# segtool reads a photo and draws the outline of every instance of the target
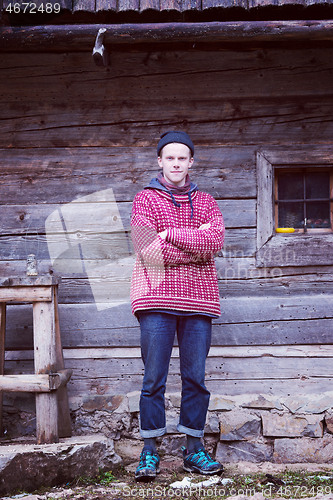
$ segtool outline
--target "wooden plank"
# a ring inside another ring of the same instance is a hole
[[[271,395],[275,400],[279,397],[285,397],[291,395],[315,395],[324,393],[331,385],[333,378],[303,378],[305,379],[295,378],[297,379],[271,380],[241,380],[237,379],[231,380],[206,380],[206,386],[211,393],[211,398],[215,395],[221,395],[227,399],[231,396],[246,395],[255,399],[257,394],[264,394]],[[124,378],[120,384],[118,379],[107,379],[99,378],[95,379],[93,384],[88,380],[84,379],[80,380],[76,379],[70,387],[70,403],[72,407],[76,409],[82,405],[84,399],[98,395],[115,395],[119,394],[124,395],[133,391],[140,391],[142,386],[142,376],[133,376],[129,378]],[[181,392],[181,383],[178,375],[169,375],[167,382],[167,393]]]
[[[24,233],[30,224],[33,224],[32,231],[40,234],[45,232],[45,220],[54,212],[61,209],[63,205],[53,204],[23,205],[4,205],[0,206],[0,212],[2,221],[1,228],[3,233],[7,235],[13,234]],[[220,208],[223,214],[226,228],[252,227],[256,226],[256,199],[229,199],[227,200],[217,200]],[[94,226],[91,230],[94,232],[110,232],[110,226],[109,221],[105,220],[108,207],[107,203],[96,202],[94,208],[94,213],[95,217]],[[119,212],[124,229],[130,230],[130,219],[132,204],[131,202],[117,202],[114,208],[113,203],[109,203],[111,211],[116,207]],[[89,232],[85,218],[85,205],[81,206],[78,202],[79,210],[75,210],[75,220],[80,231]],[[54,226],[54,233],[58,229]]]
[[[33,308],[34,357],[35,374],[48,374],[57,370],[55,320],[54,301],[52,296],[52,302],[38,302],[34,303]],[[37,426],[36,428],[38,444],[50,443],[59,441],[58,422],[58,410],[57,395],[54,390],[51,394],[36,394],[36,416]]]
[[[259,52],[213,52],[208,59],[204,53],[162,53],[150,58],[148,65],[143,64],[146,54],[114,54],[113,66],[116,73],[106,87],[103,75],[93,68],[82,77],[82,69],[86,64],[85,55],[69,54],[65,64],[61,56],[50,56],[55,67],[41,74],[43,66],[32,56],[24,56],[30,63],[20,60],[13,61],[10,54],[3,70],[3,81],[11,83],[0,89],[7,104],[2,111],[5,118],[2,123],[0,141],[3,146],[64,146],[101,144],[119,146],[139,146],[154,145],[168,122],[176,127],[184,125],[197,144],[214,143],[237,143],[257,144],[259,133],[262,143],[275,143],[287,142],[307,143],[317,137],[319,141],[329,142],[332,132],[332,99],[330,95],[330,67],[332,55],[331,50],[311,51],[312,60],[307,51],[271,51],[266,58],[261,58]],[[175,86],[173,75],[181,68],[180,77],[187,81],[189,73],[196,81],[190,100],[186,90],[186,83]],[[152,100],[152,94],[170,96],[164,115],[165,121],[157,120],[161,104],[159,99]],[[160,74],[163,69],[165,88],[160,88]],[[70,84],[63,76],[64,72],[71,73]],[[25,87],[21,84],[27,77],[31,84]],[[105,118],[105,104],[111,112]],[[38,97],[42,91],[44,96],[43,103]],[[59,127],[67,133],[59,136]],[[298,72],[292,71],[295,66],[300,68]],[[318,86],[318,74],[320,70],[320,85]],[[91,94],[100,96],[97,101]],[[244,86],[244,72],[247,76]],[[138,86],[138,78],[143,82]],[[146,128],[149,121],[149,134]]]
[[[144,12],[146,10],[160,10],[160,0],[140,0],[140,12]]]
[[[241,301],[239,306],[244,306],[246,310],[237,312],[238,296],[225,303],[222,299],[222,313],[225,320],[218,319],[213,321],[213,345],[261,345],[308,344],[332,344],[333,320],[330,308],[325,310],[324,302],[321,309],[317,310],[320,297],[314,302],[311,297],[303,296],[299,312],[297,312],[297,302],[289,298],[289,303],[295,307],[288,307],[288,300],[276,298],[266,301],[259,296],[253,303],[253,313],[246,314],[251,308],[251,302]],[[139,324],[131,312],[129,303],[107,308],[96,313],[96,304],[60,304],[59,311],[62,340],[64,348],[75,347],[140,346]],[[7,306],[7,334],[6,349],[32,348],[32,328],[31,307],[23,306]],[[254,307],[260,305],[260,315],[261,321],[253,320],[255,313]],[[292,319],[294,314],[300,319]],[[285,303],[287,307],[279,307]],[[280,319],[276,320],[276,313]],[[21,319],[17,321],[18,314]]]
[[[41,286],[43,287],[58,284],[60,279],[50,275],[35,276],[31,276],[15,277],[15,275],[10,275],[10,274],[6,277],[0,277],[0,287],[22,287]]]
[[[332,40],[331,20],[323,21],[252,21],[197,23],[128,24],[116,25],[104,25],[107,29],[106,43],[112,44],[121,43],[156,42],[194,41],[215,42],[235,42],[244,41],[248,42],[279,41],[297,41]],[[21,40],[23,36],[27,41],[25,51],[33,51],[42,46],[48,50],[57,49],[64,52],[72,50],[89,50],[94,45],[95,25],[47,26],[25,27],[13,32],[10,28],[4,27],[0,30],[0,35],[3,40],[3,50],[16,52],[22,50]],[[106,5],[98,3],[98,11]],[[124,6],[120,3],[120,10],[124,10]],[[133,3],[128,6],[133,8]],[[205,0],[211,2],[215,0]]]
[[[38,7],[43,6],[45,12],[46,7],[46,3],[42,0],[37,0],[34,2],[28,3],[28,5],[24,6],[24,3],[18,3],[21,8],[21,16],[27,17],[36,15],[38,11]],[[59,4],[61,9],[67,9],[71,10],[72,4],[72,0],[57,0],[57,2],[53,2]],[[13,6],[15,5],[9,0],[2,0],[2,5],[4,12],[10,4]],[[14,15],[15,18],[15,14]]]
[[[208,357],[235,358],[261,357],[265,356],[286,358],[284,357],[300,357],[333,358],[333,345],[312,345],[290,344],[288,345],[274,345],[260,346],[256,345],[240,346],[211,346]],[[76,359],[119,359],[136,358],[141,359],[141,351],[140,347],[98,347],[96,348],[68,348],[64,350],[64,356],[65,360]],[[32,351],[20,350],[22,351],[6,351],[6,361],[34,359]],[[171,357],[176,358],[179,356],[179,348],[174,346]],[[58,370],[57,378],[64,375]],[[53,384],[61,385],[60,379]],[[66,372],[69,370],[62,370]]]
[[[118,4],[117,9],[118,12],[124,12],[133,10],[134,11],[139,11],[140,1],[141,0],[118,0]]]
[[[36,375],[32,374],[23,374],[21,375],[4,375],[0,376],[0,387],[1,391],[10,392],[35,392],[37,393],[50,392],[50,384],[49,375],[45,374],[40,374]]]
[[[289,165],[315,164],[327,165],[331,165],[333,154],[333,145],[327,144],[323,149],[317,145],[304,144],[301,149],[298,146],[292,145],[288,148],[280,145],[280,146],[273,148],[262,148],[260,152],[270,163],[276,166]],[[323,150],[325,154],[323,156]]]
[[[63,356],[61,335],[60,328],[58,308],[58,291],[57,287],[53,287],[54,312],[55,330],[55,336],[56,364],[57,372],[63,374],[64,376],[61,382],[61,385],[57,391],[58,424],[58,433],[60,438],[72,436],[71,427],[71,422],[68,395],[67,383],[72,375],[72,371],[65,370],[64,358]]]
[[[256,254],[258,266],[274,267],[295,266],[311,266],[314,261],[318,265],[333,265],[333,234],[324,234],[318,235],[302,235],[302,238],[297,238],[293,235],[289,238],[282,235],[276,235],[263,246]]]
[[[289,358],[274,358],[263,356],[265,357],[245,358],[208,358],[206,362],[206,377],[210,380],[214,379],[219,380],[246,380],[250,378],[253,380],[264,380],[291,379],[305,377],[325,377],[330,378],[332,375],[332,358],[299,358],[293,357]],[[96,360],[86,359],[83,367],[82,360],[71,359],[69,365],[73,371],[73,381],[77,376],[80,378],[86,378],[91,380],[97,377],[120,377],[133,374],[143,374],[143,364],[141,359],[131,358],[133,359],[102,359]],[[179,360],[175,358],[171,358],[169,372],[179,376]]]
[[[165,96],[173,97],[164,109],[172,111],[167,116],[177,120],[177,107],[182,102],[184,113],[178,109],[179,122],[187,130],[194,124],[193,137],[195,144],[207,144],[202,132],[203,124],[192,120],[192,114],[207,118],[207,110],[200,107],[208,104],[214,118],[233,119],[248,117],[245,111],[249,110],[270,125],[271,121],[269,117],[253,109],[253,104],[268,106],[271,111],[275,110],[277,117],[286,118],[292,125],[292,117],[285,116],[288,109],[297,109],[296,105],[303,104],[308,115],[314,104],[325,106],[325,102],[331,103],[329,82],[332,48],[312,48],[311,51],[299,49],[291,50],[271,49],[264,58],[261,50],[223,50],[209,51],[209,58],[206,51],[158,51],[128,52],[113,52],[112,61],[113,72],[108,76],[92,64],[87,65],[87,53],[71,53],[64,59],[62,54],[1,54],[0,66],[3,77],[0,88],[6,103],[14,104],[12,108],[2,106],[5,117],[29,115],[39,102],[37,110],[43,110],[45,120],[48,112],[53,111],[50,118],[55,121],[57,112],[69,118],[72,127],[75,123],[75,116],[69,117],[70,110],[81,110],[81,118],[96,109],[95,119],[88,125],[91,131],[93,124],[109,126],[113,118],[118,126],[118,134],[124,136],[121,126],[130,129],[131,123],[125,120],[130,116],[133,122],[133,105],[144,113],[145,127],[147,118],[154,120],[145,134],[135,136],[135,145],[146,146],[157,139],[169,122],[156,121],[156,111],[160,109],[161,101],[153,95],[163,91]],[[30,123],[35,125],[34,132],[50,122],[40,123],[38,114],[34,121],[30,115]],[[188,77],[196,79],[188,95]],[[217,128],[224,136],[229,122]],[[110,103],[112,107],[106,117],[103,106]],[[43,106],[38,97],[38,91],[44,90]],[[287,103],[288,108],[282,108],[282,115],[278,111],[284,99]],[[21,85],[28,77],[30,86]],[[133,136],[129,136],[128,143],[133,145]],[[121,112],[115,121],[114,111]],[[96,145],[96,138],[94,134],[91,145]],[[109,134],[109,145],[113,140],[113,134]],[[159,123],[159,128],[150,128],[155,123]],[[150,109],[143,109],[149,100]],[[178,82],[173,81],[176,70]],[[211,140],[225,145],[221,137],[219,141]],[[163,79],[158,78],[163,68]],[[298,65],[298,71],[294,72],[294,65]],[[321,78],[318,86],[318,72]],[[83,118],[78,125],[83,126]],[[292,97],[298,99],[292,103]],[[8,126],[5,120],[3,126]]]
[[[117,9],[117,0],[96,0],[96,7],[95,5],[96,12],[103,11],[116,11]]]
[[[6,303],[0,303],[0,375],[1,377],[4,373],[5,350],[5,344],[6,324]],[[0,391],[0,436],[2,436],[2,424],[3,404],[3,393],[4,392]]]
[[[85,12],[95,12],[95,0],[72,0],[73,5],[72,10],[72,12],[84,11]]]
[[[218,256],[215,260],[217,272],[221,287],[221,295],[238,296],[251,295],[260,296],[296,293],[296,295],[311,295],[316,293],[333,292],[333,266],[327,266],[263,268],[257,268],[255,264],[255,258],[237,256],[228,258]],[[92,295],[85,273],[76,273],[74,264],[68,266],[66,270],[62,275],[62,282],[60,286],[60,303],[76,303],[91,302]],[[26,272],[26,260],[0,260],[0,275],[21,276]],[[52,273],[51,264],[48,260],[37,261],[40,275]],[[123,273],[121,277],[131,279],[132,266],[123,261]]]
[[[252,357],[208,357],[206,363],[206,374],[207,380],[273,380],[280,380],[308,378],[330,378],[332,374],[332,357],[301,357],[297,356],[283,357],[273,357],[264,355]],[[123,377],[137,375],[143,375],[144,368],[141,358],[117,358],[85,359],[83,364],[82,359],[67,359],[68,366],[73,370],[72,383],[79,379],[86,379],[92,381],[97,378],[117,378],[120,382]],[[169,371],[170,375],[179,376],[179,358],[171,358]],[[8,374],[15,374],[19,368],[12,362],[8,362]],[[20,363],[21,366],[29,366],[28,361]],[[56,392],[52,392],[49,396]]]
[[[98,148],[48,149],[38,148],[30,150],[0,149],[0,171],[2,178],[0,185],[0,198],[6,200],[6,204],[17,204],[18,198],[23,204],[30,204],[32,199],[37,204],[68,203],[77,198],[110,188],[113,190],[117,203],[124,201],[132,202],[134,196],[158,174],[155,147],[139,148],[131,147],[127,148]],[[256,197],[254,150],[253,146],[236,148],[222,147],[201,147],[196,158],[196,166],[193,170],[193,180],[198,180],[199,188],[211,194],[216,198],[227,198],[246,199]],[[30,234],[34,231],[34,225],[30,225]],[[26,231],[29,226],[24,222],[23,227]],[[59,191],[59,181],[63,187]],[[93,163],[94,169],[90,170]]]
[[[271,237],[273,233],[274,216],[273,209],[274,206],[273,201],[273,178],[274,170],[272,165],[261,153],[257,153],[257,172],[258,198],[257,213],[257,248],[260,249]]]
[[[104,260],[106,264],[131,258],[134,254],[131,238],[127,231],[123,232],[105,234],[99,233],[92,235],[87,235],[80,231],[74,233],[64,233],[56,235],[50,233],[46,236],[42,235],[26,237],[21,235],[0,237],[0,252],[5,260],[23,260],[26,255],[26,249],[27,245],[38,248],[37,267],[40,260],[49,260],[51,251],[53,269],[61,275],[69,272],[68,268],[71,264],[75,265],[75,273],[82,274],[84,262],[91,262],[91,268],[98,267]],[[252,228],[247,229],[229,229],[226,233],[223,250],[218,253],[219,257],[223,255],[229,258],[233,256],[244,257],[254,256],[256,249],[256,230]],[[5,297],[5,291],[2,296]]]
[[[0,286],[0,301],[9,303],[10,302],[26,302],[51,301],[51,288],[42,286],[32,287],[25,286],[21,287],[10,287]]]
[[[318,378],[303,379],[295,378],[297,379],[273,380],[207,380],[206,385],[211,394],[211,398],[217,395],[225,397],[225,398],[242,395],[246,395],[255,399],[257,394],[266,394],[275,399],[292,395],[296,396],[303,395],[314,395],[326,393],[328,387],[332,386],[333,378]],[[119,379],[106,378],[97,378],[92,381],[88,379],[77,379],[70,384],[70,406],[74,411],[81,407],[84,403],[96,397],[120,395],[125,397],[127,393],[135,391],[140,391],[142,386],[142,376],[133,376],[129,377],[124,377],[119,384]],[[22,411],[27,412],[27,401],[14,393],[8,393],[4,395],[5,403]],[[169,375],[167,382],[167,395],[175,392],[180,394],[181,386],[179,375]],[[81,423],[74,423],[74,429],[77,432]],[[33,406],[31,402],[29,406]],[[33,412],[32,408],[29,412]]]
[[[218,252],[218,256],[223,256],[227,258],[234,257],[250,257],[255,255],[256,249],[256,229],[229,229],[226,231],[224,243],[222,251]]]
[[[13,92],[7,96],[12,105],[1,110],[3,124],[0,134],[0,146],[21,147],[38,145],[42,147],[63,146],[69,147],[80,146],[93,146],[98,136],[98,144],[105,147],[126,145],[130,148],[134,144],[141,146],[151,143],[154,148],[164,125],[157,118],[161,104],[142,91],[141,100],[133,100],[136,90],[123,94],[127,101],[116,99],[119,90],[104,98],[110,111],[110,115],[106,121],[104,105],[91,97],[90,102],[80,102],[76,99],[57,101],[57,97],[49,97],[46,104],[41,105],[40,101],[34,102],[34,95],[26,95],[29,105],[18,102]],[[164,119],[166,124],[172,122],[174,128],[183,128],[186,122],[186,129],[195,140],[196,145],[203,144],[203,138],[212,145],[221,143],[221,133],[225,144],[257,144],[259,132],[262,142],[277,145],[286,142],[286,133],[291,143],[307,143],[321,137],[328,142],[332,129],[331,118],[333,105],[331,97],[326,95],[318,96],[277,96],[254,98],[250,96],[244,96],[244,91],[234,98],[231,94],[225,95],[226,88],[221,89],[216,81],[216,93],[221,93],[220,100],[213,96],[205,98],[197,96],[196,100],[189,100],[184,96],[180,96],[180,100],[173,98],[168,107],[164,108]],[[96,94],[101,93],[98,76],[92,75],[95,79]],[[60,137],[56,134],[59,128],[66,130],[66,135]],[[206,81],[210,82],[211,74],[207,68]],[[30,116],[32,112],[37,123],[32,125]],[[154,77],[150,76],[151,86],[155,86]],[[147,121],[151,125],[147,134]],[[60,88],[59,95],[67,90]],[[55,85],[50,76],[50,85]],[[126,136],[121,132],[126,127]],[[84,88],[79,91],[89,93]],[[190,114],[191,122],[186,121]],[[11,132],[16,129],[15,136]],[[89,115],[89,125],[86,124]]]

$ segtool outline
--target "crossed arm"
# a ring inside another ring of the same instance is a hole
[[[216,252],[222,248],[224,237],[224,225],[222,215],[218,208],[217,204],[214,199],[209,211],[208,210],[207,222],[202,223],[198,228],[181,228],[169,227],[161,231],[157,231],[157,224],[151,206],[134,202],[133,208],[132,225],[132,237],[136,253],[141,256],[146,264],[175,266],[180,264],[197,263],[210,259]]]

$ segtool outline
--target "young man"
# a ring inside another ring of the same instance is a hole
[[[189,136],[185,132],[171,131],[162,135],[157,147],[158,163],[163,171],[134,198],[132,213],[132,236],[137,258],[132,278],[131,292],[132,310],[140,322],[141,336],[141,351],[145,369],[140,401],[140,433],[144,440],[144,445],[135,477],[139,482],[153,479],[159,471],[159,459],[154,440],[166,432],[164,399],[165,387],[173,344],[176,330],[179,344],[182,391],[179,423],[177,429],[187,435],[187,448],[183,452],[185,470],[207,475],[221,473],[224,467],[209,456],[200,440],[203,436],[210,394],[205,385],[205,363],[211,340],[211,319],[220,315],[219,293],[214,258],[214,254],[223,247],[224,225],[222,215],[214,198],[208,194],[198,190],[197,185],[191,182],[188,173],[193,164],[194,146]]]

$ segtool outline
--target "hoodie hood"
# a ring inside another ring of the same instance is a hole
[[[158,178],[153,178],[148,185],[143,188],[146,189],[154,189],[162,191],[169,194],[171,198],[172,202],[175,206],[180,207],[180,203],[177,202],[175,198],[175,194],[171,192],[168,188],[164,186],[159,182]],[[187,195],[190,204],[191,210],[191,220],[193,217],[193,212],[194,210],[192,200],[192,193],[193,193],[198,190],[197,184],[192,182],[190,182],[190,190],[185,193],[178,194],[183,196]],[[177,193],[176,196],[178,196]]]
[[[155,189],[163,191],[168,193],[171,194],[171,193],[166,187],[161,184],[160,183],[157,178],[153,178],[148,185],[145,186],[144,189]],[[198,190],[198,187],[196,183],[193,183],[191,180],[189,193],[193,193],[194,192]],[[189,194],[188,193],[184,193],[187,194]]]

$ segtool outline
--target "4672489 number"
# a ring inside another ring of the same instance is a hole
[[[28,2],[23,2],[21,3],[9,3],[5,9],[7,13],[13,14],[17,14],[21,13],[26,14],[35,14],[39,13],[54,14],[59,14],[61,9],[60,3],[42,3],[38,5],[36,3]]]

